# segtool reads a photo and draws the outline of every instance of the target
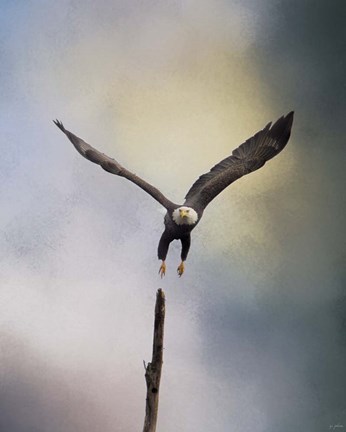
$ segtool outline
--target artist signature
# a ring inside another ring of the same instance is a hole
[[[330,430],[334,430],[344,428],[344,426],[345,425],[341,424],[337,423],[339,424],[329,425],[329,428]]]

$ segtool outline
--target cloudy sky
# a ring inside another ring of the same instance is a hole
[[[162,286],[167,298],[166,332],[158,430],[168,432],[289,432],[293,431],[316,432],[346,428],[345,251],[345,87],[346,7],[343,1],[233,0],[99,0],[24,1],[2,0],[0,20],[0,177],[1,181],[0,206],[0,341],[0,429],[7,432],[131,432],[143,428],[145,391],[143,360],[150,360],[155,291]],[[259,171],[236,182],[212,203],[194,234],[185,275],[180,280],[176,274],[180,251],[178,243],[171,246],[166,279],[158,278],[157,244],[163,228],[161,210],[155,201],[126,180],[112,176],[80,157],[51,120],[58,117],[65,126],[161,189],[172,200],[180,203],[193,181],[267,123],[294,109],[296,113],[292,137],[285,151]]]

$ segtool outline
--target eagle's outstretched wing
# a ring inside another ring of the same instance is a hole
[[[66,129],[60,121],[56,120],[54,122],[69,139],[80,154],[87,159],[101,166],[106,171],[119,176],[124,177],[136,184],[149,194],[168,210],[177,206],[169,200],[156,188],[123,167],[115,160],[100,152]]]
[[[278,119],[274,125],[269,124],[262,130],[258,132],[232,152],[232,155],[223,160],[216,165],[207,173],[201,176],[193,185],[188,192],[185,198],[185,205],[202,210],[222,191],[233,182],[246,174],[250,173],[260,168],[269,160],[278,154],[284,148],[288,141],[290,136],[293,119],[293,111],[288,114]]]

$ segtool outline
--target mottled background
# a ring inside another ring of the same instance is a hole
[[[245,0],[115,0],[1,1],[0,23],[0,175],[1,343],[0,430],[6,432],[129,432],[141,430],[144,417],[145,382],[142,360],[150,360],[155,291],[162,286],[167,296],[166,335],[158,430],[166,432],[290,432],[294,431],[315,432],[346,428],[345,261],[345,94],[346,7],[344,0],[267,0],[260,2]],[[259,171],[236,182],[213,202],[193,236],[192,248],[183,279],[175,274],[179,259],[179,243],[171,246],[166,279],[158,279],[157,245],[162,229],[162,213],[157,203],[131,183],[108,174],[80,157],[51,120],[59,117],[68,128],[160,188],[172,200],[180,202],[194,180],[268,122],[294,109],[296,114],[292,137],[285,151]]]

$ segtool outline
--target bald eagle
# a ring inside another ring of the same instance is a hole
[[[126,178],[136,184],[158,201],[167,211],[164,218],[165,229],[160,239],[158,247],[158,258],[162,261],[159,271],[161,278],[166,274],[166,266],[165,262],[170,243],[174,240],[180,239],[182,245],[181,254],[181,262],[177,269],[179,277],[184,273],[184,263],[187,258],[191,242],[190,234],[200,221],[207,205],[228,186],[239,178],[260,168],[269,160],[281,152],[286,145],[290,136],[294,113],[292,112],[278,119],[274,124],[268,123],[265,127],[234,150],[232,154],[214,166],[209,172],[202,175],[197,179],[185,196],[185,201],[183,205],[176,204],[169,200],[156,188],[122,166],[115,160],[100,152],[66,129],[60,121],[56,120],[54,122],[72,143],[78,152],[87,159],[99,165],[107,172]]]

